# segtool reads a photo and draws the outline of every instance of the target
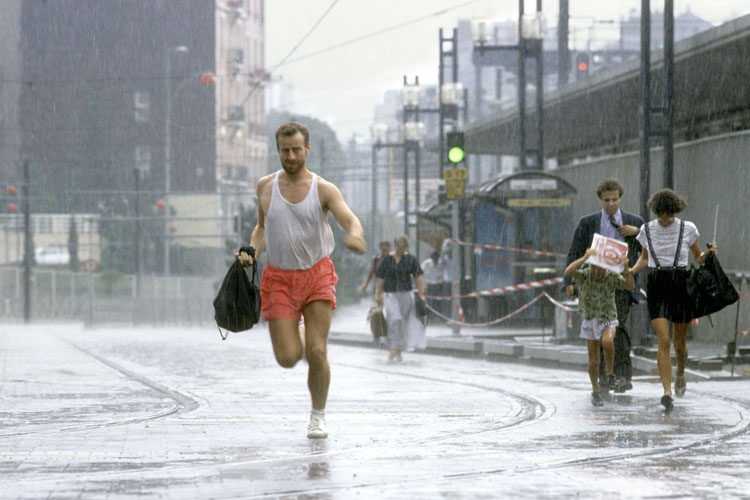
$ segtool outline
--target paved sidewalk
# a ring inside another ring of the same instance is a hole
[[[493,327],[461,327],[458,335],[453,333],[453,328],[447,324],[427,325],[427,353],[525,363],[553,367],[586,370],[588,359],[585,343],[559,343],[551,330]],[[730,364],[722,361],[726,354],[726,346],[688,341],[689,360],[686,374],[687,380],[728,380],[734,378],[750,377],[750,364],[735,364],[733,377]],[[356,304],[339,307],[334,313],[330,339],[332,343],[384,349],[384,338],[378,343],[373,340],[366,317],[371,303],[367,298]],[[634,347],[631,357],[635,377],[641,379],[658,377],[656,362],[656,345],[649,347]]]

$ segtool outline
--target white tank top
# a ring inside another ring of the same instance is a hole
[[[317,175],[313,173],[310,190],[304,199],[296,204],[291,203],[282,196],[278,185],[279,171],[274,177],[270,204],[266,218],[265,231],[267,262],[272,266],[287,270],[297,270],[310,269],[320,260],[331,255],[334,248],[334,240],[332,231],[320,203],[317,186]]]

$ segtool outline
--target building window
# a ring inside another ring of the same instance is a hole
[[[231,179],[232,177],[232,167],[230,164],[226,164],[222,166],[222,175],[223,179]]]
[[[135,167],[142,175],[150,171],[151,160],[151,156],[150,147],[147,145],[137,145],[135,151]]]
[[[136,91],[134,95],[134,114],[136,122],[148,122],[150,113],[150,94],[148,91],[144,91]]]

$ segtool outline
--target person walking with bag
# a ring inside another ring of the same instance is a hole
[[[687,204],[683,198],[670,189],[662,189],[649,198],[647,205],[657,218],[641,226],[637,239],[643,248],[642,254],[631,272],[637,273],[648,266],[646,290],[649,316],[658,338],[657,366],[663,389],[663,395],[659,401],[668,413],[673,407],[673,394],[671,385],[672,365],[671,360],[669,322],[673,323],[673,339],[677,363],[674,387],[674,396],[682,397],[686,390],[686,381],[684,373],[688,355],[686,340],[688,327],[692,317],[687,291],[687,276],[688,254],[692,254],[698,265],[704,261],[708,252],[716,252],[716,245],[706,252],[701,250],[698,240],[699,233],[695,224],[675,217],[686,208]]]
[[[419,298],[425,300],[422,276],[423,272],[415,256],[408,253],[409,242],[407,235],[399,235],[394,240],[394,251],[383,259],[377,271],[376,294],[376,302],[384,307],[388,330],[389,361],[402,361],[402,351],[413,349],[424,349],[426,344],[424,325],[417,317],[412,280],[416,282]]]
[[[250,244],[258,258],[267,246],[267,263],[261,279],[261,298],[263,319],[268,322],[275,358],[282,367],[291,368],[305,355],[308,365],[308,387],[312,402],[307,438],[324,438],[328,436],[325,423],[325,410],[330,380],[330,368],[327,359],[327,345],[332,313],[336,305],[335,283],[339,280],[330,257],[334,247],[334,237],[327,218],[330,212],[346,232],[343,242],[348,249],[361,255],[367,250],[361,223],[348,206],[338,187],[306,169],[306,158],[311,150],[308,127],[295,122],[280,125],[275,134],[282,170],[261,178],[257,184],[258,220],[251,236]],[[246,268],[255,261],[247,252],[238,252],[237,257]],[[304,316],[304,344],[301,336],[299,321]]]

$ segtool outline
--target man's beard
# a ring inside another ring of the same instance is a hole
[[[293,175],[300,172],[306,163],[298,161],[291,165],[288,165],[284,162],[282,162],[282,167],[287,174],[292,175]]]

